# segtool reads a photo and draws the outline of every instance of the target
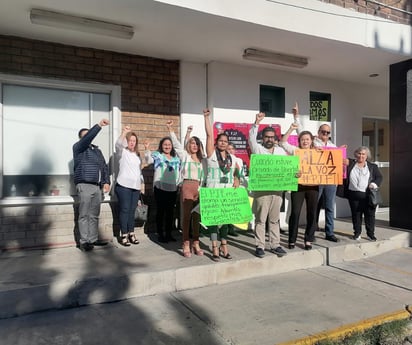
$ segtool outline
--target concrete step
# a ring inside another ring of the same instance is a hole
[[[312,251],[304,251],[303,246],[303,232],[301,228],[297,245],[294,250],[287,250],[289,255],[279,258],[268,251],[263,259],[254,256],[255,245],[252,232],[239,231],[239,236],[230,238],[229,247],[233,260],[222,259],[217,264],[211,260],[210,241],[205,237],[201,238],[201,245],[205,252],[204,256],[182,257],[180,249],[180,242],[161,244],[151,237],[139,232],[140,245],[128,247],[122,247],[115,241],[104,247],[96,247],[93,252],[84,253],[75,248],[11,252],[1,253],[0,260],[0,318],[8,318],[44,310],[66,308],[92,304],[117,301],[137,297],[196,288],[311,268],[370,257],[398,248],[410,246],[410,233],[382,226],[376,228],[377,242],[371,242],[364,238],[360,241],[351,240],[351,224],[346,221],[336,221],[335,231],[341,242],[335,243],[324,240],[324,233],[316,232],[317,239]],[[287,234],[282,234],[282,245],[287,246]]]

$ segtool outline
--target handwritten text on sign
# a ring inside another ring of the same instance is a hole
[[[246,188],[200,188],[200,208],[202,223],[208,226],[212,225],[231,224],[249,222],[252,218],[252,213]]]
[[[343,183],[343,171],[342,167],[343,163],[342,152],[341,150],[317,149],[296,149],[295,154],[299,156],[301,176],[299,179],[299,184],[306,185],[337,185]]]
[[[252,154],[250,168],[249,172],[248,189],[252,191],[282,191],[287,190],[296,191],[297,189],[298,180],[295,176],[299,169],[299,158],[295,156],[269,155],[265,154]]]

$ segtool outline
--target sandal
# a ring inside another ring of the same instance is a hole
[[[227,243],[223,244],[222,243],[219,249],[219,252],[220,256],[226,259],[231,260],[232,258],[232,257],[228,251],[227,248]],[[226,250],[223,249],[225,248]]]
[[[138,244],[140,243],[138,239],[136,237],[134,233],[135,232],[131,232],[130,234],[129,232],[129,239],[130,243],[134,244]]]
[[[217,246],[212,246],[212,253],[213,251],[212,259],[213,261],[218,262],[220,261],[219,251]]]
[[[192,246],[194,254],[198,256],[202,256],[204,255],[204,251],[200,248],[199,241],[193,241],[193,246]]]
[[[183,256],[187,258],[190,258],[191,257],[190,242],[188,241],[184,241],[183,246]]]
[[[131,245],[128,239],[128,236],[127,235],[123,235],[121,238],[121,242],[120,242],[123,246],[127,246],[127,247]]]

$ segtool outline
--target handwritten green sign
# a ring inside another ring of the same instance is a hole
[[[252,154],[251,157],[248,184],[248,189],[252,191],[297,191],[298,185],[298,179],[295,174],[299,171],[299,161],[298,157],[294,156],[270,155],[266,154]]]
[[[200,188],[200,204],[201,220],[206,226],[249,222],[253,218],[247,191],[245,188]]]

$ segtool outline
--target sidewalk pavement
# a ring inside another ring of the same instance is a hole
[[[275,344],[290,341],[402,309],[404,305],[412,303],[411,253],[409,232],[391,229],[382,221],[376,230],[377,242],[350,240],[352,234],[350,220],[336,221],[336,234],[342,240],[338,243],[324,241],[324,233],[317,232],[317,240],[312,251],[305,251],[301,247],[288,251],[288,255],[280,258],[268,252],[264,259],[254,258],[254,243],[252,233],[244,232],[230,240],[230,250],[234,260],[211,261],[208,238],[202,238],[202,245],[206,252],[206,256],[185,258],[180,254],[178,243],[160,245],[141,233],[139,237],[141,244],[128,248],[121,247],[116,242],[88,253],[72,248],[25,252],[3,253],[0,257],[0,330],[0,343],[9,344],[66,344],[108,344],[112,343],[127,344]],[[84,305],[89,307],[60,310],[54,310]],[[286,243],[288,238],[282,235],[282,243]],[[16,317],[37,311],[44,312]],[[122,301],[117,303],[101,304],[98,303]]]

